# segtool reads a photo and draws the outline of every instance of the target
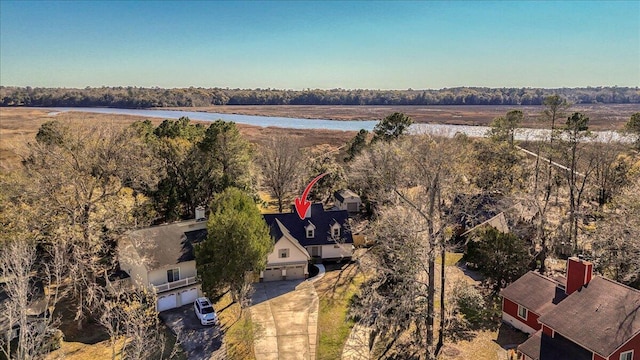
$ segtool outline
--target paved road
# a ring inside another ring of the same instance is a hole
[[[195,315],[192,303],[181,307],[161,312],[160,317],[172,330],[179,338],[182,347],[189,360],[195,360],[226,359],[226,350],[223,344],[223,334],[218,325],[203,326]]]
[[[318,297],[313,284],[307,281],[278,281],[255,284],[255,291],[252,299],[251,316],[258,329],[254,341],[254,352],[257,360],[277,360],[301,359],[316,360],[318,305]]]

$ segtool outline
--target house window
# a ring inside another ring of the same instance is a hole
[[[314,238],[315,234],[315,230],[316,228],[314,224],[309,221],[307,225],[305,227],[306,238]]]
[[[179,270],[179,268],[177,268],[173,269],[167,270],[167,278],[168,282],[172,282],[177,281],[180,279]]]
[[[527,319],[527,314],[528,312],[526,308],[520,305],[518,305],[518,317],[519,317],[525,320]]]
[[[340,227],[338,226],[336,226],[332,228],[332,234],[333,238],[336,238],[340,236]]]
[[[280,249],[279,252],[279,258],[288,258],[289,256],[289,250],[288,248],[286,249]]]
[[[632,360],[633,358],[633,350],[629,350],[631,351],[627,351],[620,354],[620,360]]]

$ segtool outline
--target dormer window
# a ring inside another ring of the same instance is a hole
[[[341,234],[341,227],[339,223],[334,219],[332,222],[330,229],[330,233],[332,238],[335,239],[339,238]]]
[[[310,221],[307,226],[305,226],[306,239],[307,238],[314,238],[315,236],[315,230],[316,228]]]

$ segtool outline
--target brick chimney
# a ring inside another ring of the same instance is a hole
[[[577,257],[570,257],[567,261],[567,267],[566,286],[565,291],[567,295],[569,295],[586,285],[590,282],[592,278],[593,264]]]

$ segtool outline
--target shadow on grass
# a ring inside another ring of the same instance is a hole
[[[485,280],[485,277],[477,271],[471,269],[467,267],[465,261],[461,260],[456,263],[457,267],[462,270],[463,273],[467,276],[474,280],[474,281],[481,282]]]
[[[64,335],[64,340],[68,342],[77,342],[89,345],[92,345],[109,339],[109,336],[104,329],[104,327],[92,319],[86,319],[82,321],[82,326],[78,327],[78,321],[74,321],[75,315],[75,305],[69,298],[65,298],[56,305],[53,316],[61,321],[58,329],[62,331]]]
[[[528,335],[518,330],[507,324],[502,323],[498,330],[498,335],[496,340],[493,340],[504,349],[507,350],[516,348],[520,344],[524,342],[528,337]]]

